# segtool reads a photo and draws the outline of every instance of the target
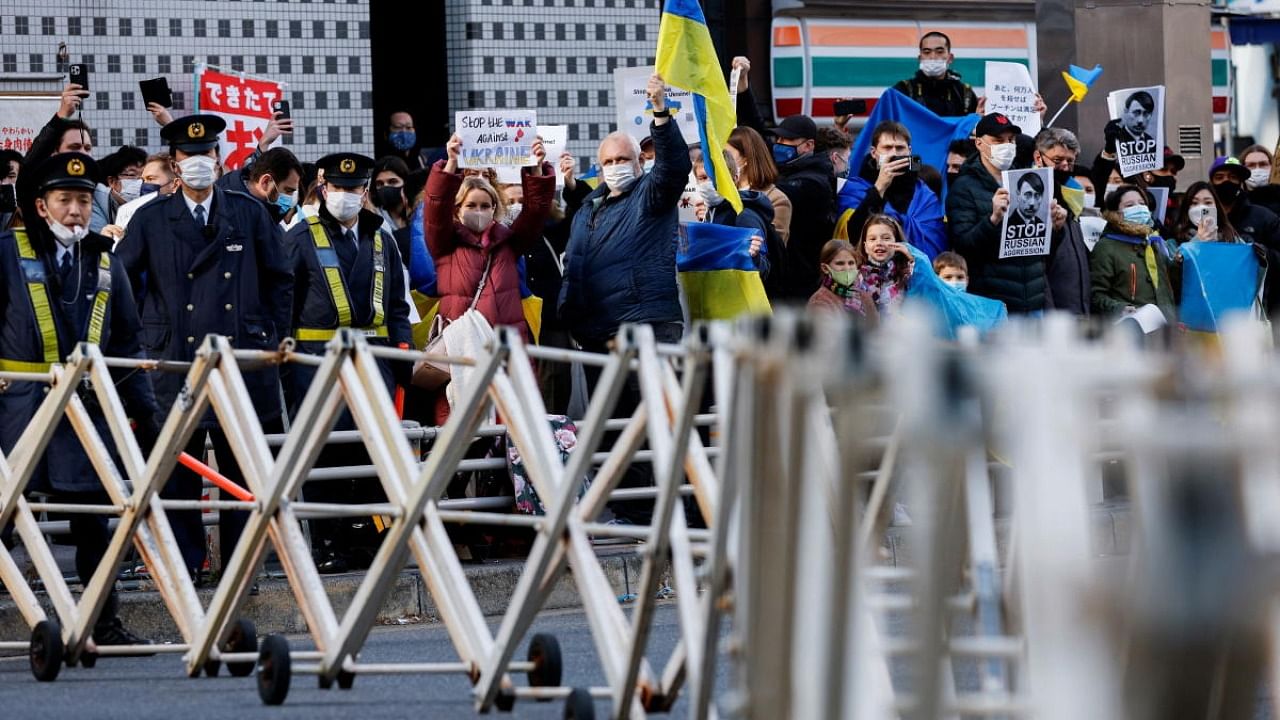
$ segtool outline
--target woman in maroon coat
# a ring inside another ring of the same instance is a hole
[[[508,325],[519,328],[527,342],[531,337],[522,309],[518,261],[541,237],[554,200],[555,178],[551,165],[545,162],[545,152],[541,140],[534,141],[533,153],[538,165],[522,170],[524,197],[523,210],[510,227],[501,223],[503,208],[496,188],[483,177],[463,177],[457,169],[462,140],[455,134],[447,144],[448,160],[435,163],[431,170],[425,190],[424,236],[436,268],[440,318],[450,321],[455,320],[469,310],[487,266],[489,270],[475,307],[492,326]],[[437,421],[448,417],[447,404],[441,391],[437,405]]]

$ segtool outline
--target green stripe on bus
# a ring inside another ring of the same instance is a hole
[[[918,60],[913,58],[814,57],[813,62],[813,86],[818,87],[866,86],[892,86],[898,81],[912,77],[918,68]],[[985,68],[986,58],[966,58],[955,60],[951,69],[960,74],[965,82],[978,88],[985,84]],[[1029,66],[1029,60],[1016,58],[1003,58],[999,61],[1014,62]],[[797,66],[794,78],[799,85],[800,72]],[[775,80],[779,86],[786,86],[779,80]]]
[[[1214,59],[1211,61],[1212,75],[1212,86],[1228,86],[1229,70],[1229,61],[1226,59]]]
[[[779,57],[774,59],[773,74],[773,79],[775,87],[801,87],[803,83],[803,57]]]

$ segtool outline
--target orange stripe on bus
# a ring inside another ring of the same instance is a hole
[[[1216,50],[1226,50],[1228,47],[1228,34],[1226,30],[1216,30],[1216,29],[1211,32],[1211,49]]]
[[[1026,30],[1021,28],[1002,28],[998,29],[968,28],[949,28],[944,31],[951,38],[953,48],[1010,48],[1025,49],[1029,46]]]
[[[865,27],[857,26],[833,26],[811,25],[809,29],[810,44],[814,46],[853,46],[876,47],[918,47],[919,33],[914,25]]]
[[[801,46],[800,28],[797,26],[778,26],[773,29],[773,45],[776,47],[782,47]]]

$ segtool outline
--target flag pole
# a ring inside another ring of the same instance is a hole
[[[1045,125],[1045,127],[1051,127],[1072,101],[1072,97],[1068,97],[1066,101]]]

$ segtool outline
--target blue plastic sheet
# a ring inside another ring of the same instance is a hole
[[[927,256],[917,248],[911,247],[915,262],[915,268],[908,285],[906,304],[929,309],[934,317],[936,334],[947,339],[955,339],[959,327],[972,326],[984,335],[1007,319],[1007,310],[1002,302],[960,291],[947,285],[936,275]]]
[[[1233,312],[1250,311],[1257,296],[1260,280],[1260,264],[1250,244],[1211,242],[1189,242],[1180,247],[1183,258],[1182,294],[1179,312],[1181,322],[1190,330],[1205,332],[1217,332],[1224,317]]]

